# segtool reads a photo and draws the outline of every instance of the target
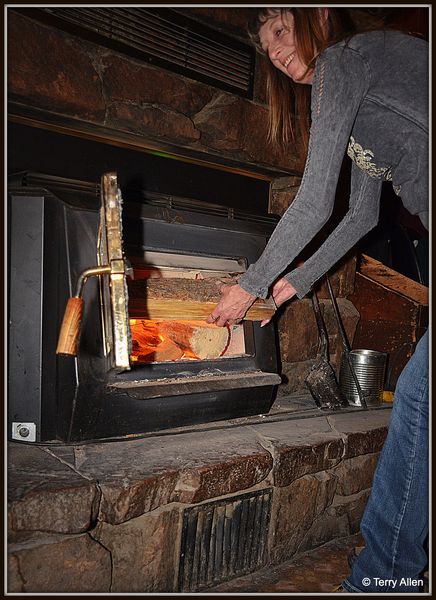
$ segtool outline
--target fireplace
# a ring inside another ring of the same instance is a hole
[[[100,191],[99,177],[89,180],[27,170],[11,175],[9,181],[9,371],[8,375],[9,431],[12,439],[32,442],[52,440],[77,441],[128,436],[219,420],[266,413],[271,406],[280,377],[277,373],[276,336],[273,326],[261,328],[258,322],[246,322],[226,329],[208,325],[203,316],[174,318],[175,305],[165,318],[147,313],[143,290],[146,282],[169,286],[174,279],[188,285],[237,277],[260,255],[276,223],[273,215],[250,213],[229,206],[127,186],[119,186],[123,197],[123,246],[134,279],[128,279],[128,316],[130,344],[127,364],[117,366],[111,346],[110,319],[104,297],[103,276],[89,278],[83,288],[84,307],[77,356],[56,356],[56,346],[65,306],[83,272],[96,264],[99,231]]]

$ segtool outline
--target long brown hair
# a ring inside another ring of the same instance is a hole
[[[260,53],[266,56],[260,45],[259,36],[259,29],[268,20],[280,14],[285,28],[287,21],[287,13],[293,13],[296,43],[300,57],[310,71],[314,68],[316,57],[327,47],[352,36],[357,30],[356,26],[346,8],[328,8],[327,27],[321,26],[320,8],[283,8],[265,7],[255,11],[251,20],[248,25],[249,34],[255,46]],[[306,152],[308,143],[310,122],[310,99],[311,89],[309,85],[296,84],[279,70],[267,58],[267,93],[269,108],[269,141],[285,147],[290,142],[294,143],[298,141],[298,146],[302,151],[302,155]]]

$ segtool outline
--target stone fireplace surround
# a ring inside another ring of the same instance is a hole
[[[385,407],[377,409],[331,414],[307,410],[307,418],[293,420],[290,413],[276,411],[268,415],[151,435],[140,439],[73,445],[38,445],[11,443],[8,449],[8,592],[96,593],[101,592],[177,592],[183,515],[185,509],[213,500],[237,497],[250,491],[272,489],[271,515],[263,564],[273,565],[334,539],[356,533],[369,494],[374,469],[385,438],[390,409]]]
[[[343,412],[328,416],[316,410],[306,412],[304,419],[294,420],[284,413],[276,420],[274,414],[209,426],[115,442],[74,445],[31,445],[11,443],[8,448],[8,592],[177,592],[182,517],[184,508],[261,489],[272,488],[272,509],[264,564],[277,564],[305,550],[357,531],[369,491],[376,462],[385,437],[390,410],[385,406],[380,410]],[[245,100],[200,83],[146,65],[41,24],[26,16],[8,11],[9,68],[8,72],[9,100],[22,106],[86,124],[86,128],[106,127],[164,144],[176,145],[180,150],[246,165],[247,170],[269,170],[271,181],[271,212],[282,213],[297,191],[303,162],[297,148],[284,156],[266,147],[266,112],[262,66],[257,65],[254,100]],[[277,401],[285,404],[288,393],[301,392],[301,383],[316,354],[316,335],[309,302],[304,300],[283,313],[279,326],[282,360],[289,380]],[[353,291],[355,259],[351,258],[332,277],[350,339],[359,318],[346,296]],[[242,27],[244,9],[232,9],[236,25]],[[328,302],[322,302],[324,310],[331,312]],[[219,8],[214,16],[227,13]]]

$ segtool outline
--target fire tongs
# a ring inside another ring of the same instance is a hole
[[[121,194],[117,182],[117,174],[113,172],[102,174],[101,183],[101,203],[97,250],[97,259],[98,265],[82,272],[78,279],[74,296],[69,298],[61,327],[56,354],[76,356],[84,307],[84,301],[82,297],[83,287],[88,278],[95,276],[100,278],[101,303],[103,315],[104,337],[104,345],[105,355],[113,351],[113,366],[130,369],[131,339],[128,316],[128,296],[126,276],[132,276],[132,270],[123,253],[122,234],[122,220],[121,216],[122,204]]]
[[[311,296],[313,309],[315,314],[319,337],[319,351],[317,360],[311,368],[305,379],[305,382],[317,406],[322,409],[340,409],[349,405],[347,400],[342,393],[338,385],[334,371],[329,361],[328,344],[328,337],[324,321],[321,314],[317,294],[313,288]]]
[[[320,355],[318,361],[313,365],[306,378],[305,382],[318,406],[323,409],[339,409],[349,405],[348,401],[343,394],[338,385],[334,371],[328,359],[328,337],[324,322],[321,313],[317,296],[314,289],[312,292],[312,302],[318,329],[320,341]],[[362,408],[367,409],[367,405],[364,392],[361,387],[356,373],[350,357],[350,347],[340,314],[335,296],[332,289],[328,275],[326,273],[325,278],[342,342],[343,348],[343,352],[347,361],[349,369],[357,389]]]

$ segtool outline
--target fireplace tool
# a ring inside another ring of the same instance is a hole
[[[326,329],[321,313],[317,295],[315,290],[312,290],[312,305],[314,310],[319,336],[319,357],[317,361],[310,370],[305,380],[307,386],[318,407],[322,409],[339,409],[348,406],[348,401],[342,393],[338,385],[334,371],[328,359],[328,337]]]
[[[130,370],[131,338],[128,316],[128,296],[126,280],[126,276],[132,277],[132,270],[123,253],[121,212],[122,202],[121,194],[117,182],[117,175],[114,171],[101,175],[101,203],[97,250],[97,259],[98,265],[82,272],[78,278],[75,295],[69,298],[60,331],[56,354],[76,356],[77,352],[84,306],[82,295],[84,285],[89,277],[96,276],[101,277],[101,284],[102,304],[105,308],[105,328],[104,335],[106,355],[113,351],[114,366]]]
[[[343,350],[349,369],[358,393],[362,408],[367,409],[367,403],[364,395],[370,395],[370,391],[365,393],[361,386],[350,356],[351,349],[339,311],[337,303],[328,275],[326,273],[325,278],[330,297],[342,342]]]

